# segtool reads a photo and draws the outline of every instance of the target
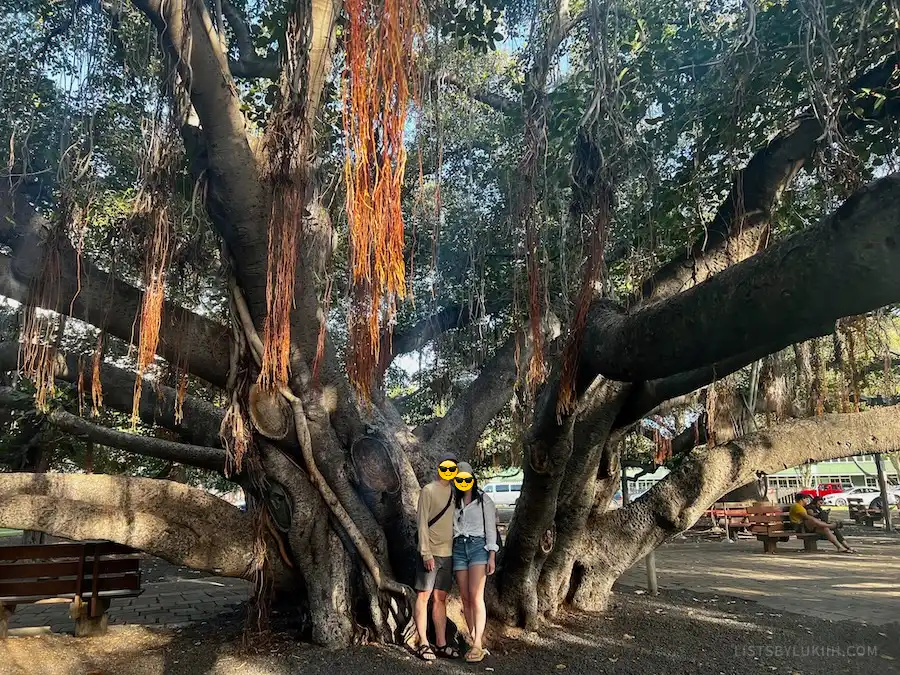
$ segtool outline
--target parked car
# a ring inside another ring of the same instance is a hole
[[[832,506],[846,506],[848,503],[848,499],[861,499],[864,506],[869,506],[873,500],[881,493],[878,488],[865,486],[867,487],[854,487],[837,493],[833,493],[825,496],[824,500],[824,504]]]
[[[511,508],[515,506],[521,492],[521,483],[489,483],[484,486],[484,492],[490,495],[495,504],[499,507]]]
[[[822,483],[813,488],[806,488],[798,491],[798,494],[807,495],[811,497],[824,496],[831,494],[843,492],[852,486],[839,483]]]
[[[900,486],[892,486],[888,485],[888,503],[892,506],[900,505]],[[881,509],[882,505],[882,500],[880,493],[873,499],[869,505],[870,508],[875,509]]]

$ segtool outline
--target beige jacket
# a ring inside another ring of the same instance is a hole
[[[431,519],[438,515],[451,498],[451,487],[449,482],[441,481],[435,481],[424,486],[420,492],[418,507],[418,543],[419,551],[425,561],[437,557],[448,557],[452,555],[453,528],[453,519],[454,509],[452,504],[446,510],[440,519],[429,528],[428,523]]]

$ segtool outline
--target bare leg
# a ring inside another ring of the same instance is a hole
[[[446,612],[447,592],[439,590],[434,590],[433,595],[432,618],[435,626],[435,638],[437,647],[441,647],[446,646],[447,642],[446,637],[446,627],[447,617]]]
[[[468,570],[456,571],[457,586],[459,590],[469,637],[473,637],[475,631],[474,608],[469,586],[469,574]]]
[[[418,635],[418,644],[423,645],[428,644],[427,633],[428,605],[432,591],[418,591],[417,593],[414,611],[415,622]]]
[[[827,527],[820,527],[816,529],[820,534],[824,535],[837,549],[839,551],[844,551],[847,547],[838,542],[838,541],[831,529]]]
[[[476,649],[483,649],[483,640],[486,623],[486,608],[484,595],[486,580],[486,565],[471,565],[468,570],[469,580],[469,591],[473,607],[474,617],[473,646]]]

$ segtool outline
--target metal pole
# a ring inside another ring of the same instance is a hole
[[[645,560],[647,576],[648,590],[651,595],[658,595],[658,586],[656,572],[655,553],[654,549],[646,556]]]
[[[890,504],[888,500],[889,497],[887,487],[885,475],[883,469],[882,458],[881,453],[876,453],[874,457],[881,496],[883,521],[885,531],[892,531],[891,525]]]
[[[645,558],[645,562],[647,577],[647,582],[648,590],[651,595],[658,595],[658,587],[656,571],[655,555],[655,551],[651,550]],[[622,497],[623,507],[630,502],[629,495],[628,480],[625,466],[621,470]]]

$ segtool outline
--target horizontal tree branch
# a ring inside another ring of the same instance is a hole
[[[618,414],[614,428],[619,429],[629,426],[668,401],[691,393],[731,374],[783,348],[785,340],[788,344],[794,344],[804,341],[808,329],[804,329],[801,333],[782,338],[773,343],[769,342],[761,344],[747,351],[700,368],[666,377],[642,382],[634,388]],[[830,323],[826,332],[832,328]]]
[[[638,500],[620,509],[593,513],[587,529],[588,534],[578,559],[585,569],[585,575],[598,575],[608,584],[585,584],[574,593],[573,604],[581,609],[591,609],[603,597],[618,576],[668,538],[691,527],[711,504],[729,491],[754,481],[760,473],[768,474],[805,463],[872,453],[888,453],[900,449],[900,405],[847,414],[834,414],[787,422],[765,431],[710,448],[697,451]]]
[[[765,345],[772,351],[831,331],[836,319],[869,311],[900,300],[900,267],[896,263],[900,241],[900,174],[892,174],[858,191],[828,218],[679,295],[626,314],[603,300],[594,304],[590,313],[581,363],[588,372],[623,381],[653,380],[708,366]]]
[[[485,89],[477,89],[470,86],[449,74],[443,73],[433,76],[433,82],[438,83],[445,83],[463,93],[467,94],[470,98],[483,104],[502,114],[510,116],[521,115],[521,104],[519,101],[506,97],[502,95],[490,92]]]
[[[102,539],[126,545],[174,563],[222,576],[249,578],[252,569],[255,535],[252,517],[204,490],[173,482],[154,479],[107,475],[9,473],[0,475],[0,526],[41,532],[78,541]]]
[[[172,388],[159,385],[146,378],[142,381],[142,392],[139,411],[141,420],[147,425],[157,425],[176,432],[188,443],[201,446],[216,447],[220,445],[219,430],[224,414],[222,410],[203,400],[192,396],[185,396],[182,405],[183,418],[178,422],[176,412],[177,392]],[[132,372],[104,363],[101,367],[100,376],[104,406],[126,413],[131,413],[136,375]],[[63,353],[57,353],[54,362],[54,374],[57,379],[76,385],[83,378],[85,403],[90,406],[92,392],[91,359]],[[0,372],[11,372],[18,368],[19,344],[12,342],[0,342]]]
[[[821,122],[811,111],[794,120],[791,124],[751,158],[746,167],[737,174],[732,190],[721,205],[712,221],[691,245],[686,256],[672,259],[643,283],[635,303],[641,299],[653,301],[671,296],[707,279],[733,264],[753,255],[763,247],[771,214],[782,194],[803,166],[813,158],[823,138],[824,132]],[[876,108],[874,96],[861,102],[856,99],[841,121],[844,134],[854,133],[869,120],[900,114],[900,97],[894,95],[883,105]],[[848,99],[864,88],[876,89],[883,88],[891,82],[900,57],[894,56],[859,76],[848,88]],[[865,109],[862,118],[853,110],[861,106]],[[617,247],[617,252],[627,252],[627,248]]]
[[[59,256],[59,266],[53,270],[51,282],[57,284],[58,302],[47,309],[67,314],[91,324],[128,343],[132,343],[139,333],[142,291],[113,277],[86,259],[80,259],[67,239],[51,239],[51,224],[30,205],[20,193],[11,191],[6,181],[0,181],[0,243],[12,248],[12,257],[0,253],[0,294],[23,303],[29,302],[32,287],[42,269],[49,246],[56,246]],[[158,353],[172,364],[184,360],[190,373],[217,386],[224,386],[228,372],[230,331],[223,325],[191,312],[171,301],[165,301]]]
[[[224,472],[226,455],[222,449],[192,445],[118,431],[90,422],[76,415],[60,409],[49,412],[47,418],[52,424],[64,432],[108,446],[117,448],[137,454],[176,462],[220,473]]]

